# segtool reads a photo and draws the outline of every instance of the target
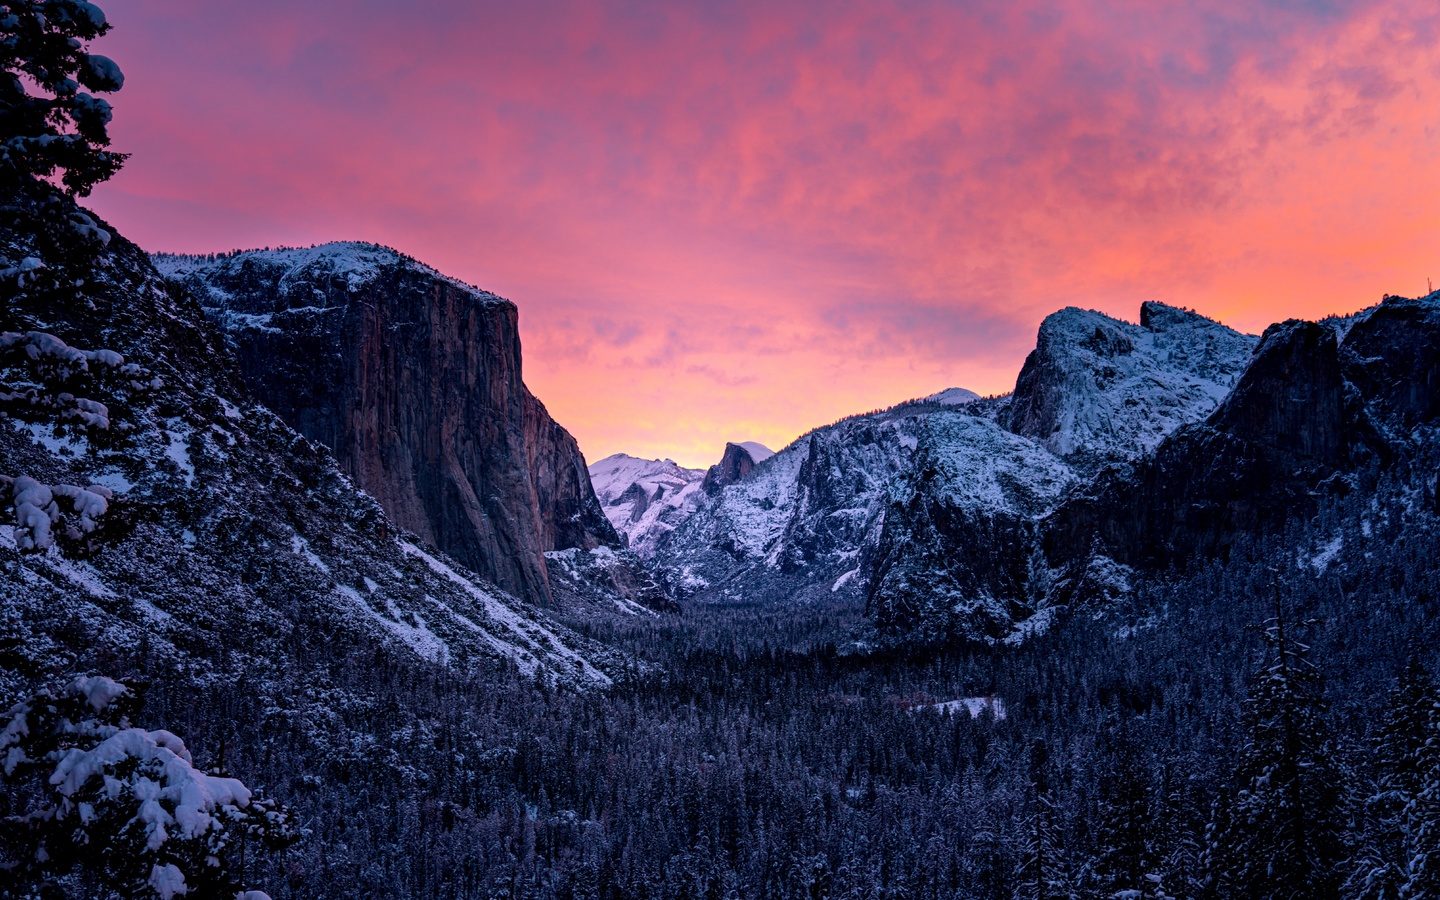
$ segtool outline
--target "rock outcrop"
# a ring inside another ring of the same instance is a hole
[[[330,448],[345,472],[380,502],[392,519],[508,591],[535,602],[550,602],[545,551],[615,545],[619,542],[595,498],[578,445],[523,385],[515,304],[446,277],[394,251],[368,244],[342,243],[307,249],[246,252],[212,257],[157,256],[156,263],[169,279],[191,290],[229,339],[245,382],[255,397],[305,436]]]
[[[702,491],[713,496],[726,486],[743,480],[753,471],[757,463],[749,448],[740,444],[727,442],[720,462],[708,469],[702,482]]]
[[[701,490],[704,470],[682,468],[672,460],[644,460],[616,453],[591,465],[589,472],[594,489],[605,513],[625,544],[642,557],[651,556],[657,544],[680,522],[689,516],[704,495]]]
[[[1311,520],[1328,495],[1347,493],[1356,474],[1424,462],[1440,406],[1440,294],[1417,300],[1390,298],[1379,306],[1337,324],[1291,320],[1269,327],[1234,390],[1206,421],[1179,430],[1129,472],[1110,472],[1062,505],[1043,525],[1043,553],[1064,594],[1085,595],[1084,573],[1097,558],[1148,571],[1171,568],[1206,559],[1224,559],[1238,542],[1281,531],[1288,525]],[[1414,473],[1422,494],[1432,475],[1428,467]]]
[[[1037,442],[1082,468],[1135,458],[1151,450],[1179,426],[1205,418],[1228,393],[1248,361],[1255,339],[1192,312],[1151,302],[1142,305],[1139,326],[1098,313],[1070,307],[1046,317],[1038,332],[1036,348],[1026,359],[1009,402],[999,415],[1007,429]]]

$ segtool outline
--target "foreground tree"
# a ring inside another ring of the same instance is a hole
[[[86,196],[94,185],[114,175],[127,156],[108,150],[111,107],[107,101],[79,88],[106,94],[121,89],[124,79],[119,67],[110,58],[89,52],[85,45],[111,29],[101,8],[82,0],[0,0],[0,61],[6,73],[0,80],[0,187],[12,189],[31,185],[36,179],[55,179],[73,196]]]
[[[1307,658],[1309,648],[1288,635],[1277,586],[1275,614],[1264,631],[1271,661],[1256,675],[1243,709],[1247,736],[1232,774],[1235,791],[1222,826],[1218,828],[1213,856],[1215,896],[1240,900],[1297,900],[1338,896],[1343,851],[1340,779],[1325,711],[1321,674]]]
[[[240,840],[277,850],[296,838],[288,811],[255,796],[240,780],[197,769],[181,738],[165,730],[147,731],[130,724],[140,699],[127,686],[100,676],[77,678],[59,692],[44,691],[8,711],[0,737],[0,766],[8,809],[0,825],[0,898],[46,896],[55,891],[85,890],[87,896],[221,898],[263,898],[258,892],[243,892],[229,863],[229,850]]]
[[[1356,859],[1349,890],[1359,900],[1419,900],[1440,897],[1440,691],[1430,673],[1414,658],[1400,674],[1399,683],[1387,700],[1382,727],[1374,752],[1378,773],[1374,789],[1366,800],[1364,840]]]
[[[0,331],[27,331],[59,302],[90,305],[111,234],[74,202],[118,171],[127,155],[109,150],[110,102],[89,92],[110,93],[122,88],[124,76],[112,59],[89,51],[88,44],[111,29],[101,8],[83,0],[0,0],[0,174],[0,225],[25,238],[0,244],[0,296],[9,302],[0,307]]]

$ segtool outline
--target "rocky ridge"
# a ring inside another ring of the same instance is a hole
[[[450,278],[390,249],[362,243],[334,243],[311,248],[241,252],[202,257],[157,255],[154,262],[165,276],[198,298],[208,317],[223,330],[245,384],[255,397],[303,435],[331,449],[345,472],[378,500],[398,526],[413,531],[488,580],[531,602],[550,603],[552,596],[544,555],[547,551],[618,546],[619,540],[596,501],[578,445],[523,385],[517,309],[513,303]]]
[[[39,335],[56,354],[75,360],[88,351],[115,364],[125,379],[91,382],[88,401],[108,413],[103,419],[67,420],[42,403],[12,410],[0,422],[0,499],[18,527],[0,529],[0,563],[11,575],[1,580],[8,672],[34,674],[144,657],[143,669],[246,670],[259,686],[270,672],[352,654],[385,652],[408,666],[447,666],[466,671],[504,666],[574,684],[605,685],[624,663],[618,655],[572,633],[526,603],[467,571],[419,536],[405,533],[339,469],[329,452],[250,399],[227,349],[192,296],[154,269],[147,255],[109,229],[95,282],[74,300],[6,306],[0,332]],[[73,386],[75,378],[23,355],[0,358],[0,380],[45,397]],[[35,484],[61,498],[68,485],[91,485],[86,493],[104,501],[82,510],[40,498]],[[6,254],[36,254],[32,235],[22,230],[0,234]],[[363,676],[321,669],[307,670],[307,681],[317,687]],[[36,538],[36,508],[56,539],[24,547],[21,537]]]

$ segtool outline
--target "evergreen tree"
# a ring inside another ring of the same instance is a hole
[[[1094,878],[1099,896],[1109,897],[1123,890],[1145,891],[1155,884],[1148,878],[1155,870],[1154,831],[1150,777],[1132,741],[1122,736],[1113,750],[1098,780],[1099,801],[1095,838]]]
[[[232,845],[247,838],[274,849],[286,845],[296,837],[288,811],[256,796],[238,780],[196,769],[182,740],[166,730],[147,731],[130,724],[140,700],[133,690],[106,677],[79,677],[59,692],[43,691],[9,710],[0,734],[7,813],[0,822],[0,869],[7,876],[0,885],[0,898],[46,896],[56,888],[98,897],[111,891],[125,897],[233,898],[241,886],[230,864]]]
[[[1019,896],[1032,900],[1067,900],[1075,896],[1069,877],[1058,806],[1050,782],[1050,765],[1048,744],[1042,739],[1037,739],[1032,745],[1030,755],[1030,787],[1032,810],[1025,824],[1021,865],[1018,872],[1020,884]]]
[[[41,179],[57,179],[70,195],[85,196],[95,184],[112,176],[120,167],[126,155],[107,150],[111,105],[106,101],[79,89],[83,87],[103,94],[120,90],[125,77],[110,58],[89,52],[85,44],[105,34],[111,27],[99,7],[83,0],[0,0],[0,61],[6,76],[0,79],[0,187],[13,188]]]
[[[1239,900],[1310,900],[1338,895],[1339,867],[1343,854],[1340,775],[1335,759],[1322,697],[1322,675],[1308,659],[1308,647],[1289,636],[1277,584],[1274,617],[1267,622],[1265,638],[1270,650],[1267,663],[1255,676],[1244,706],[1244,724],[1247,734],[1232,774],[1235,791],[1227,822],[1217,835],[1214,881],[1217,896]]]
[[[1440,689],[1418,659],[1413,658],[1401,673],[1397,687],[1388,698],[1374,756],[1379,774],[1374,792],[1366,799],[1365,819],[1367,826],[1349,886],[1357,900],[1417,900],[1440,897]]]

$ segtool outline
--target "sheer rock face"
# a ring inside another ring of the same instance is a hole
[[[1242,380],[1209,421],[1218,430],[1292,456],[1331,464],[1338,463],[1344,448],[1344,395],[1339,348],[1334,330],[1313,322],[1289,321],[1268,328]]]
[[[523,385],[515,304],[447,278],[395,252],[365,244],[332,244],[308,250],[258,251],[214,258],[157,257],[163,273],[190,288],[227,334],[250,392],[305,436],[330,448],[346,473],[380,502],[392,519],[510,592],[538,603],[551,600],[544,552],[618,543],[596,500],[577,444]]]
[[[756,462],[747,448],[738,444],[727,442],[720,462],[709,468],[702,482],[702,488],[707,494],[714,495],[726,486],[740,481],[748,476],[755,468]]]
[[[1440,417],[1440,291],[1426,297],[1414,299],[1391,297],[1377,307],[1357,317],[1342,341],[1347,365],[1346,378],[1371,400],[1378,414],[1389,419],[1396,428],[1403,429]]]

